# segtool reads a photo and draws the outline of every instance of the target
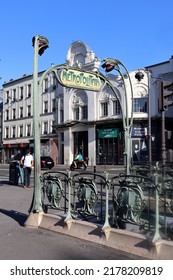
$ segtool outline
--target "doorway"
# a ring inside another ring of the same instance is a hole
[[[83,158],[89,157],[88,156],[88,131],[82,131],[78,132],[74,132],[74,156],[78,154],[80,151],[83,156]]]
[[[113,165],[118,164],[118,139],[116,138],[99,138],[97,142],[97,164],[104,164]]]
[[[140,139],[132,139],[132,147],[133,163],[135,164],[146,163],[147,161],[148,150],[147,147],[146,140],[142,138],[138,138]]]

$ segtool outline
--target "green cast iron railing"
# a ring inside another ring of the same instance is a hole
[[[71,219],[81,219],[90,222],[102,225],[103,228],[108,227],[112,227],[139,232],[150,237],[154,241],[160,238],[170,239],[173,240],[173,168],[169,166],[160,167],[158,163],[154,166],[145,166],[131,169],[131,175],[119,174],[114,176],[106,172],[103,174],[88,172],[75,173],[67,170],[67,172],[57,172],[51,171],[43,173],[41,177],[42,195],[42,202],[44,211],[64,216],[66,220]]]

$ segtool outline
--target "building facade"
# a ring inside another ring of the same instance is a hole
[[[2,163],[3,147],[3,137],[2,139],[3,135],[3,90],[0,90],[0,163]]]
[[[49,155],[54,159],[55,163],[69,165],[78,152],[82,152],[83,156],[89,158],[88,165],[105,164],[124,164],[124,131],[122,117],[123,111],[125,107],[124,94],[124,90],[121,77],[115,73],[108,74],[106,78],[111,82],[120,98],[119,100],[111,88],[105,85],[100,91],[93,91],[85,89],[62,86],[57,79],[53,70],[43,81],[39,94],[41,95],[40,112],[40,121],[41,155]],[[131,136],[131,158],[134,163],[146,163],[149,159],[150,154],[154,155],[154,160],[159,160],[160,155],[157,151],[162,146],[158,146],[158,129],[161,117],[157,104],[158,104],[159,91],[157,83],[158,78],[168,72],[168,66],[172,64],[172,59],[166,63],[164,70],[162,63],[156,70],[156,66],[151,66],[138,70],[129,73],[133,87],[133,101],[130,95],[127,95],[127,101],[129,112],[132,108],[134,118]],[[3,137],[3,146],[4,152],[3,161],[7,162],[13,154],[20,152],[29,147],[34,149],[33,120],[33,75],[24,76],[19,79],[9,81],[3,85],[4,94]],[[101,61],[87,45],[81,41],[76,41],[71,44],[67,53],[66,64],[77,69],[96,73],[100,71]],[[130,90],[130,86],[126,74],[124,77],[127,89],[127,94]],[[173,114],[170,111],[166,113],[172,120]],[[44,72],[38,73],[39,80]]]

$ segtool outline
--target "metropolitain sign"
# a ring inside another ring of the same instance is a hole
[[[69,69],[62,69],[60,75],[60,80],[61,84],[67,87],[78,88],[95,91],[99,91],[102,85],[101,79],[95,74],[90,72],[86,72],[81,70]]]

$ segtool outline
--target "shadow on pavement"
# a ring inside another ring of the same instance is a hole
[[[4,215],[8,216],[13,219],[19,223],[19,225],[23,227],[26,220],[27,220],[28,216],[28,215],[12,210],[8,210],[2,209],[0,207],[0,213],[4,214]]]
[[[2,186],[6,185],[8,187],[14,186],[17,187],[23,187],[21,185],[17,185],[13,184],[8,181],[4,180],[0,180],[0,186]]]
[[[11,184],[9,182],[9,181],[4,180],[0,180],[0,186],[8,184],[7,185]]]

